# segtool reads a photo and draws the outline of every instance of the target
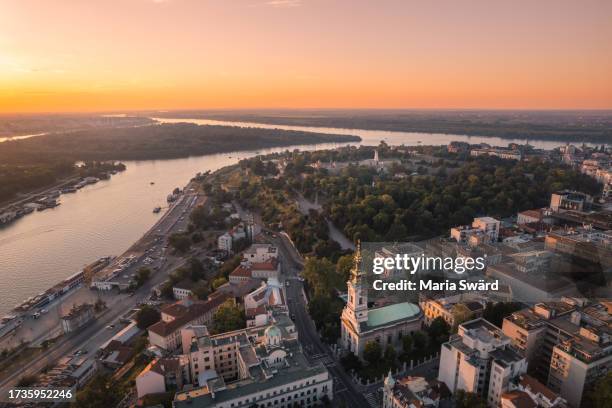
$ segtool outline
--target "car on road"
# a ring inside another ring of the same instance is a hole
[[[114,329],[115,327],[115,325],[113,324],[109,325],[107,325],[106,328],[110,330],[110,329]]]
[[[290,282],[288,279],[285,284],[288,288],[290,286]]]

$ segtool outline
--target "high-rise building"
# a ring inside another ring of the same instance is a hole
[[[509,381],[519,376],[527,371],[527,360],[516,352],[511,346],[511,340],[497,327],[484,319],[480,318],[459,325],[457,334],[452,336],[447,343],[442,344],[438,379],[446,384],[449,389],[453,394],[459,390],[477,394],[486,400],[488,407],[499,407],[501,396],[507,389]]]

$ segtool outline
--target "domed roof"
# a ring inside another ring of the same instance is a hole
[[[264,333],[266,337],[280,337],[281,335],[281,331],[277,326],[273,325],[272,325],[267,328],[266,328]]]

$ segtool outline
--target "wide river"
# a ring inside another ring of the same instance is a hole
[[[176,187],[182,187],[198,172],[212,171],[237,162],[240,158],[253,157],[256,151],[219,154],[170,160],[126,161],[127,170],[114,176],[109,180],[85,187],[76,193],[61,196],[61,205],[53,209],[32,213],[5,227],[0,227],[0,317],[22,301],[43,291],[79,270],[85,265],[103,256],[120,254],[139,238],[153,225],[160,215],[151,211],[156,206],[166,206],[166,195]],[[191,123],[318,131],[324,133],[350,134],[361,136],[363,144],[374,145],[383,140],[392,145],[445,144],[453,140],[468,141],[472,143],[486,142],[493,145],[507,145],[511,140],[453,135],[310,127],[266,125],[253,123],[229,122],[207,120],[157,119],[161,122],[193,122]],[[338,147],[337,143],[294,147],[302,149],[324,149]],[[559,146],[559,142],[532,142],[535,146],[545,148]],[[260,150],[261,154],[286,150],[286,148]]]

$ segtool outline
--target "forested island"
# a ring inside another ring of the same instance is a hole
[[[605,143],[612,141],[612,111],[569,111],[475,110],[294,110],[263,110],[259,111],[181,111],[157,113],[151,113],[152,116],[170,118],[195,118],[263,123],[281,125],[329,127],[356,129],[452,134],[486,137],[497,137],[510,139],[547,140],[580,143],[584,142]]]
[[[9,200],[17,194],[53,185],[63,179],[82,175],[83,169],[74,165],[78,161],[95,163],[118,160],[133,160],[166,159],[226,152],[319,143],[360,141],[358,137],[352,136],[320,134],[309,132],[301,132],[218,126],[200,126],[192,124],[165,124],[147,126],[116,128],[99,128],[50,134],[21,140],[13,140],[0,143],[0,202]],[[91,165],[98,169],[101,164]]]
[[[218,153],[298,145],[337,142],[344,143],[361,141],[358,136],[334,135],[309,132],[218,126],[211,126],[180,123],[108,129],[96,129],[40,136],[33,138],[5,142],[0,144],[0,163],[27,163],[48,162],[61,159],[68,160],[134,160],[167,159]]]

